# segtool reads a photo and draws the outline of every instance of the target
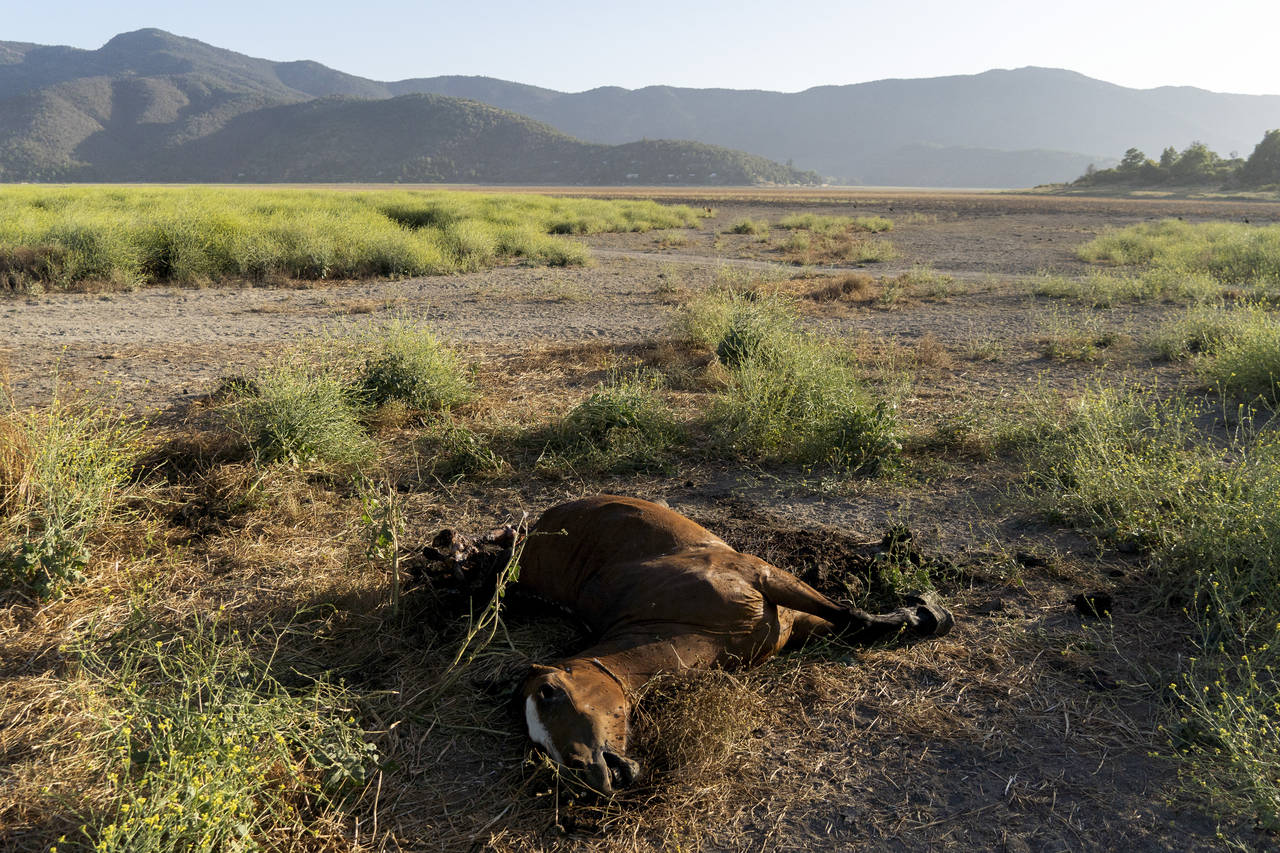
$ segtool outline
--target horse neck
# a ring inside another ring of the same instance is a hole
[[[596,645],[565,660],[564,664],[595,667],[621,684],[627,692],[635,691],[658,674],[706,665],[699,654],[681,648],[680,638],[654,640],[628,637],[605,638]]]

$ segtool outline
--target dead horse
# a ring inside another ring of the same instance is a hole
[[[886,615],[873,615],[837,605],[796,577],[754,556],[740,553],[699,525],[667,507],[640,499],[603,495],[550,507],[529,531],[520,560],[519,587],[574,611],[599,638],[589,649],[548,665],[535,664],[520,693],[529,735],[556,762],[576,772],[592,789],[607,794],[633,783],[640,769],[626,754],[631,694],[659,673],[695,668],[754,666],[785,648],[816,634],[833,632],[857,641],[871,641],[906,628],[918,635],[943,635],[953,626],[953,617],[932,595]]]

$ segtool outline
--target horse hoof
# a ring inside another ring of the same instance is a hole
[[[917,620],[913,630],[921,636],[942,636],[950,632],[954,625],[954,618],[951,612],[941,604],[941,599],[931,591],[915,595],[905,596],[906,603],[914,608],[914,614]]]

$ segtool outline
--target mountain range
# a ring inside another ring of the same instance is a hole
[[[476,101],[421,92],[393,95],[385,85],[339,72],[313,62],[274,62],[253,58],[155,29],[118,35],[97,51],[0,41],[0,181],[370,181],[592,184],[698,184],[815,183],[820,176],[736,150],[692,141],[649,141],[609,144],[584,142],[534,119]]]
[[[634,90],[611,87],[568,93],[484,77],[443,76],[380,83],[308,61],[278,62],[254,58],[150,28],[117,36],[97,50],[0,41],[0,180],[474,181],[504,183],[803,183],[825,178],[864,184],[1001,187],[1074,179],[1091,163],[1105,167],[1130,146],[1152,152],[1201,140],[1217,151],[1248,153],[1267,129],[1280,126],[1280,97],[1224,94],[1186,87],[1129,89],[1063,70],[1031,67],[969,75],[816,87],[799,93],[655,86]]]

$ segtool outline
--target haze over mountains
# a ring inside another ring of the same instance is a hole
[[[279,62],[257,59],[154,29],[117,35],[97,51],[0,41],[0,180],[375,180],[540,183],[785,183],[814,181],[808,169],[840,182],[932,186],[1025,186],[1074,178],[1090,163],[1107,166],[1132,145],[1152,153],[1199,139],[1218,151],[1248,153],[1267,129],[1280,126],[1280,97],[1221,94],[1185,87],[1132,90],[1063,70],[1030,68],[962,76],[819,87],[796,93],[654,86],[632,91],[611,86],[569,94],[483,77],[434,77],[386,83],[357,77],[309,61]]]

